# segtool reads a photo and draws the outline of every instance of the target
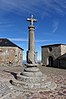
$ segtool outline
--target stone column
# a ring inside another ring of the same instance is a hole
[[[35,27],[33,24],[33,22],[36,22],[37,20],[33,18],[33,14],[30,19],[29,17],[28,19],[26,20],[30,22],[30,26],[28,27],[29,31],[29,38],[28,45],[27,58],[27,63],[31,64],[35,64],[36,60],[36,57],[35,59],[36,55],[35,50],[35,46],[34,41],[35,41],[34,37],[34,33]]]
[[[34,51],[34,28],[36,27],[32,26],[30,26],[28,27],[29,31],[29,41],[28,46],[28,50]]]

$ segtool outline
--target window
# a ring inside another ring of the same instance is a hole
[[[52,51],[52,47],[49,47],[49,51],[51,52]]]

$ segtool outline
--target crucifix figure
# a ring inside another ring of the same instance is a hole
[[[32,17],[34,16],[32,15],[31,14],[31,18],[27,18],[27,22],[28,21],[31,23],[29,24],[33,26],[33,23],[38,21]]]

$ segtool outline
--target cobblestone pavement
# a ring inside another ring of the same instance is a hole
[[[10,95],[3,98],[0,98],[1,99],[66,99],[66,70],[62,69],[47,67],[39,66],[40,70],[49,77],[50,77],[51,80],[57,84],[57,88],[52,91],[53,90],[47,91],[35,91],[37,92],[32,91],[28,92],[30,91],[20,91],[17,87],[16,89],[12,89],[12,93],[10,94],[8,94]],[[22,67],[0,67],[0,81],[5,82],[6,80],[6,82],[10,80],[11,78],[12,80],[13,74],[13,73],[17,74],[17,73],[22,71]],[[0,92],[1,94],[1,90]]]

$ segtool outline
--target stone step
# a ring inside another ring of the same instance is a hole
[[[28,67],[27,69],[27,66],[24,70],[24,71],[31,72],[35,72],[39,71],[39,68],[37,67]]]
[[[38,82],[37,83],[42,81],[42,82],[46,80],[47,78],[47,76],[45,75],[40,76],[42,77],[38,76],[27,76],[18,74],[17,76],[17,80],[24,82],[25,82],[29,83],[27,82],[32,83],[32,82],[34,83]]]
[[[50,90],[54,90],[57,86],[54,82],[48,81],[50,82],[42,83],[43,82],[39,83],[35,82],[37,83],[28,83],[15,80],[15,81],[12,82],[13,85],[19,88],[22,88],[28,90],[32,90],[30,89],[34,90],[38,89],[36,90],[47,90],[45,91]]]
[[[28,63],[24,65],[27,67],[37,67],[39,65],[37,64],[28,64]]]
[[[42,72],[41,71],[33,72],[25,72],[24,70],[23,74],[24,76],[31,77],[41,77],[42,76]]]

